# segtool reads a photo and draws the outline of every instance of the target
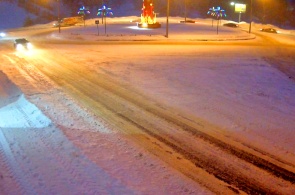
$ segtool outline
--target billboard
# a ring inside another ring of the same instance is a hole
[[[245,13],[246,11],[246,4],[240,4],[236,3],[235,6],[235,12],[240,13]]]

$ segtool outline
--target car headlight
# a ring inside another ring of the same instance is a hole
[[[30,43],[27,43],[27,49],[32,49],[33,47],[34,46]]]
[[[16,47],[17,50],[23,50],[24,48],[25,47],[21,44],[17,44]]]

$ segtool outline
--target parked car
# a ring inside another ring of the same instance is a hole
[[[197,21],[188,19],[184,21],[180,21],[180,23],[197,23],[195,22]]]
[[[236,23],[230,22],[231,23],[226,23],[222,25],[224,26],[236,28],[240,26]]]
[[[278,33],[276,29],[272,28],[262,28],[261,31],[263,32],[274,33]]]
[[[79,16],[75,16],[73,17],[69,17],[61,19],[60,22],[54,23],[53,26],[56,27],[60,27],[58,26],[63,27],[72,26],[80,24],[82,24],[84,21],[83,17]]]
[[[23,38],[18,38],[20,39],[15,39],[14,44],[14,48],[17,50],[28,50],[32,49],[32,45],[27,39]]]

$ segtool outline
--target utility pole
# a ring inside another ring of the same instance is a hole
[[[104,18],[104,11],[102,11],[102,19],[101,17],[102,21],[102,24],[104,24],[104,20],[103,22]],[[102,0],[102,6],[101,6],[103,9],[104,5],[104,1]]]
[[[265,0],[263,0],[263,11],[262,24],[265,24],[265,19],[266,15],[265,10]]]
[[[106,10],[104,10],[103,14],[104,12],[103,16],[104,14],[104,18],[105,32],[105,36],[106,34]]]

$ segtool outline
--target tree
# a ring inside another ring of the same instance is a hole
[[[30,26],[34,24],[32,19],[28,16],[27,16],[24,22],[24,26],[23,24],[24,27]]]

